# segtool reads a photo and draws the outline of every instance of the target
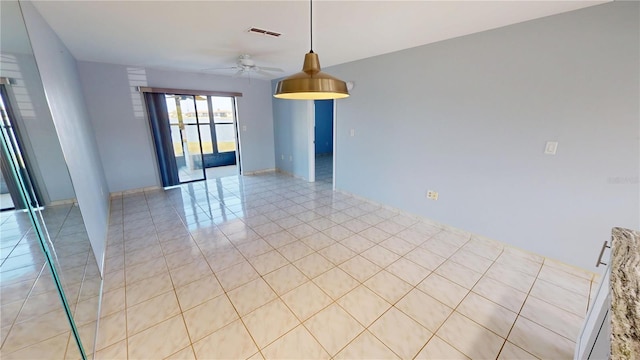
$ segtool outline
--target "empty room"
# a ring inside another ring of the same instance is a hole
[[[0,101],[2,120],[0,243],[0,357],[7,359],[628,359],[640,357],[639,325],[640,236],[640,3],[631,1],[21,1],[0,1]]]

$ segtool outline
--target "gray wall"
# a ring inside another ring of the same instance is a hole
[[[75,60],[66,47],[41,16],[30,2],[23,2],[22,5],[25,21],[55,126],[66,161],[93,250],[101,272],[102,271],[109,209],[109,195],[95,140],[94,132],[85,103]]]
[[[324,69],[330,74],[356,83],[351,97],[337,103],[337,188],[588,269],[593,269],[602,241],[609,240],[612,226],[639,228],[639,54],[639,4],[635,2],[615,2]],[[557,156],[543,155],[547,140],[559,141]],[[427,188],[439,191],[439,201],[425,199]],[[355,137],[349,137],[349,129],[355,129]]]
[[[313,114],[314,108],[313,101],[289,100],[285,100],[273,98],[273,108],[275,151],[276,168],[279,170],[307,180],[309,179],[309,128],[313,123]],[[272,81],[272,94],[275,90],[277,80]]]
[[[131,81],[146,85],[146,76],[139,76],[140,72],[134,70],[130,73],[127,66],[84,62],[80,61],[78,67],[87,105],[96,134],[96,138],[109,190],[113,192],[159,185],[154,152],[145,114],[144,109],[136,109],[135,105],[142,107],[142,101],[139,93],[132,88],[138,84],[130,85]]]
[[[145,86],[182,89],[230,91],[244,93],[237,101],[238,116],[243,172],[250,172],[275,169],[274,157],[273,127],[270,92],[270,85],[268,81],[251,79],[250,83],[246,77],[237,78],[198,73],[167,71],[93,62],[79,62],[79,70],[87,103],[96,132],[98,144],[110,192],[114,192],[161,185],[158,173],[154,147],[148,123],[139,93],[134,90],[135,86]]]

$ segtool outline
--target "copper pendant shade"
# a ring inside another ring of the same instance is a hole
[[[303,67],[302,71],[285,78],[278,82],[274,96],[281,99],[304,100],[313,100],[336,99],[349,97],[349,93],[345,82],[321,71],[318,55],[311,50],[305,56]],[[311,31],[311,40],[312,38],[312,29]]]

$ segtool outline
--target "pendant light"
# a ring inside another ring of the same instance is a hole
[[[318,55],[313,52],[312,0],[310,0],[310,52],[305,55],[305,57],[302,71],[285,78],[278,82],[274,96],[281,99],[304,100],[311,100],[334,99],[345,98],[349,96],[347,86],[345,82],[321,71]]]

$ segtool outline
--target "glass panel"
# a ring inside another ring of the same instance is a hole
[[[230,97],[219,97],[211,96],[213,112],[214,121],[216,124],[225,123],[234,123],[234,98]]]
[[[10,78],[9,84],[0,86],[0,105],[5,123],[1,132],[4,179],[9,184],[14,201],[27,211],[3,211],[0,215],[0,298],[2,315],[0,341],[0,358],[29,358],[84,359],[92,357],[95,342],[100,294],[102,281],[77,202],[73,186],[57,136],[23,20],[18,1],[0,1],[0,77]]]
[[[205,154],[210,154],[214,153],[213,143],[211,135],[211,128],[209,124],[203,125],[199,125],[202,148],[202,153]]]
[[[176,156],[176,160],[178,164],[179,176],[180,182],[186,182],[205,179],[205,175],[200,144],[200,139],[197,125],[191,125],[185,124],[185,127],[182,133],[183,145],[183,156],[181,157]]]
[[[208,117],[206,97],[204,101],[199,97],[188,95],[182,95],[166,94],[166,102],[174,154],[178,170],[178,178],[181,183],[205,179],[205,170],[203,164],[200,136],[198,129],[198,118],[202,116]],[[198,104],[196,108],[196,100]]]
[[[210,175],[214,177],[223,174],[220,172],[207,171],[207,168],[236,165],[237,133],[235,115],[235,97],[219,97],[203,95],[192,95],[164,94],[168,114],[172,146],[176,162],[179,183],[203,180]]]
[[[3,160],[8,166],[12,177],[16,182],[22,203],[26,204],[26,211],[4,213],[2,217],[3,229],[0,233],[0,241],[3,260],[0,266],[0,287],[2,291],[2,304],[3,326],[8,312],[13,327],[5,328],[8,332],[0,350],[4,356],[19,358],[31,353],[35,357],[52,356],[44,349],[37,349],[44,340],[56,336],[47,346],[56,346],[62,350],[56,357],[64,356],[70,339],[78,345],[82,358],[86,358],[79,340],[79,334],[71,315],[76,304],[72,296],[68,298],[64,295],[70,293],[69,288],[63,289],[62,275],[58,273],[62,266],[57,260],[50,236],[43,221],[44,217],[30,187],[31,181],[21,162],[20,151],[10,126],[2,126],[0,141]],[[3,115],[7,114],[4,102],[0,101],[1,110]],[[3,116],[3,124],[9,123],[9,117]],[[97,311],[90,318],[97,320]],[[9,232],[5,233],[5,228],[10,228]],[[38,290],[34,291],[39,284]]]
[[[173,148],[175,156],[182,156],[183,154],[183,148],[182,137],[180,129],[177,125],[170,125],[171,133]]]
[[[166,100],[166,106],[170,124],[177,124],[179,123],[178,116],[177,107],[176,109],[175,95],[167,95],[165,96]]]
[[[219,152],[231,152],[235,151],[236,147],[235,142],[235,128],[233,124],[215,124],[216,132],[216,139]]]
[[[176,101],[179,97],[179,102],[177,103],[178,111],[181,111],[182,115],[182,119],[185,124],[197,124],[197,120],[194,96],[185,96],[187,95],[182,96],[176,95]]]
[[[200,124],[206,124],[210,123],[209,110],[208,106],[207,97],[205,96],[196,96],[196,109],[197,107],[198,120]]]

